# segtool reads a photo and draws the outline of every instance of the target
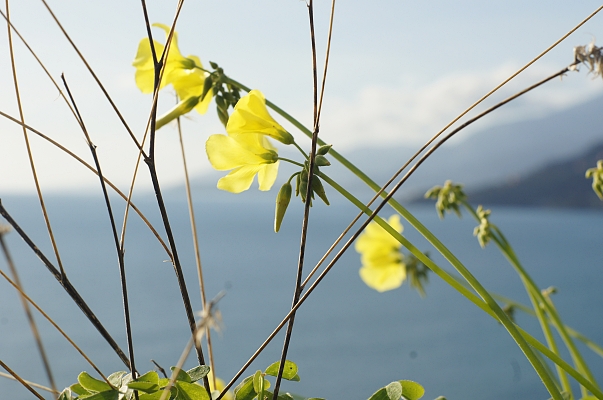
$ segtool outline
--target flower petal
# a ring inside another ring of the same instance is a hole
[[[219,180],[217,184],[217,187],[222,190],[228,191],[232,193],[239,193],[249,189],[253,181],[255,174],[264,166],[260,165],[245,165],[231,171],[229,174]]]
[[[258,173],[259,190],[266,191],[270,190],[274,183],[277,177],[278,171],[279,162],[277,161],[276,163],[264,164]]]
[[[403,265],[399,263],[394,264],[390,264],[377,267],[371,267],[363,266],[359,272],[360,276],[366,285],[380,292],[382,292],[395,289],[401,286],[406,277],[406,271]]]
[[[231,134],[252,132],[267,135],[285,144],[290,144],[294,141],[292,136],[277,122],[271,117],[267,110],[263,94],[257,90],[252,90],[238,101],[232,114],[229,119],[226,129],[229,135]]]
[[[206,151],[210,162],[215,169],[220,170],[227,170],[240,167],[244,165],[253,165],[258,166],[266,163],[266,160],[253,152],[232,137],[218,134],[209,137],[206,143]]]

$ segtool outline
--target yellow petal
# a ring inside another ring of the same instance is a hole
[[[277,161],[276,163],[264,164],[258,173],[259,190],[266,191],[270,190],[274,183],[277,177],[278,172],[278,168],[279,162]]]
[[[220,170],[227,170],[239,167],[245,165],[254,165],[258,166],[267,162],[264,158],[249,150],[249,147],[243,145],[232,137],[218,134],[219,135],[211,135],[206,142],[206,151],[210,162],[215,169]]]
[[[255,175],[262,167],[262,165],[245,165],[231,171],[230,173],[218,181],[217,187],[222,190],[228,191],[232,193],[239,193],[243,191],[248,190],[252,183]]]
[[[406,271],[402,264],[399,263],[395,264],[391,264],[378,267],[362,267],[359,272],[362,279],[368,286],[380,292],[382,292],[395,289],[401,286],[406,277]]]
[[[290,144],[294,142],[293,137],[279,124],[270,115],[267,110],[263,94],[257,90],[252,90],[238,101],[232,114],[229,119],[226,129],[229,135],[239,133],[260,133],[271,137],[285,144]]]
[[[154,88],[154,64],[151,51],[150,43],[148,39],[142,39],[139,44],[136,57],[132,65],[136,67],[135,80],[138,87],[143,93],[152,93]],[[154,40],[154,45],[159,58],[165,46],[155,41]],[[161,87],[166,86],[166,81],[163,79]]]

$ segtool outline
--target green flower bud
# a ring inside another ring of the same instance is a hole
[[[278,232],[290,201],[292,192],[292,188],[291,184],[287,181],[280,189],[276,198],[275,219],[274,224],[274,228],[275,232]]]
[[[330,205],[330,204],[327,198],[326,193],[323,186],[321,181],[318,176],[313,176],[312,181],[312,191],[321,198],[326,205]]]
[[[332,147],[332,145],[328,144],[330,145],[324,145],[319,148],[316,153],[317,155],[321,155],[323,156],[327,154],[330,150]]]
[[[200,100],[200,96],[191,96],[186,99],[181,101],[169,111],[161,116],[157,118],[156,123],[155,129],[157,130],[177,118],[188,113],[198,104]]]
[[[215,70],[219,68],[217,67],[219,67],[217,63],[210,61],[210,66]]]
[[[317,155],[315,158],[315,165],[320,167],[325,166],[330,166],[331,164],[327,158],[322,155]]]
[[[208,75],[205,79],[204,81],[204,85],[203,90],[201,97],[201,100],[203,100],[212,87],[213,83],[211,76],[212,75]]]

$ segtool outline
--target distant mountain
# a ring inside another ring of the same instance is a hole
[[[452,139],[433,154],[404,185],[399,195],[403,199],[413,198],[435,185],[440,185],[447,179],[465,184],[467,189],[503,182],[511,178],[523,175],[553,160],[577,156],[603,140],[603,95],[592,100],[561,111],[552,113],[544,117],[501,125],[485,129],[479,127],[479,121],[474,124],[471,135],[462,140]],[[416,149],[408,147],[391,147],[384,149],[365,148],[344,154],[379,183],[384,182],[401,166]]]
[[[503,184],[489,187],[474,192],[468,191],[468,197],[472,204],[481,204],[487,207],[493,205],[533,206],[544,207],[598,208],[603,210],[603,203],[595,194],[591,186],[592,179],[585,179],[585,171],[589,168],[595,167],[598,160],[603,159],[603,142],[579,156],[545,165],[528,174],[519,175]]]

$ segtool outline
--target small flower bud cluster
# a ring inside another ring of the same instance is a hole
[[[435,186],[426,193],[424,197],[437,199],[436,205],[436,209],[440,218],[443,219],[446,211],[454,211],[460,218],[460,203],[466,199],[466,196],[462,189],[462,185],[458,184],[458,185],[453,184],[450,180],[447,180],[443,186]]]
[[[603,160],[599,160],[596,167],[588,169],[585,174],[586,178],[593,178],[592,187],[594,191],[601,200],[603,200]]]
[[[492,226],[489,220],[491,210],[484,210],[480,204],[476,210],[476,213],[480,221],[480,225],[477,226],[474,230],[474,236],[476,236],[481,247],[484,248],[492,238]]]

